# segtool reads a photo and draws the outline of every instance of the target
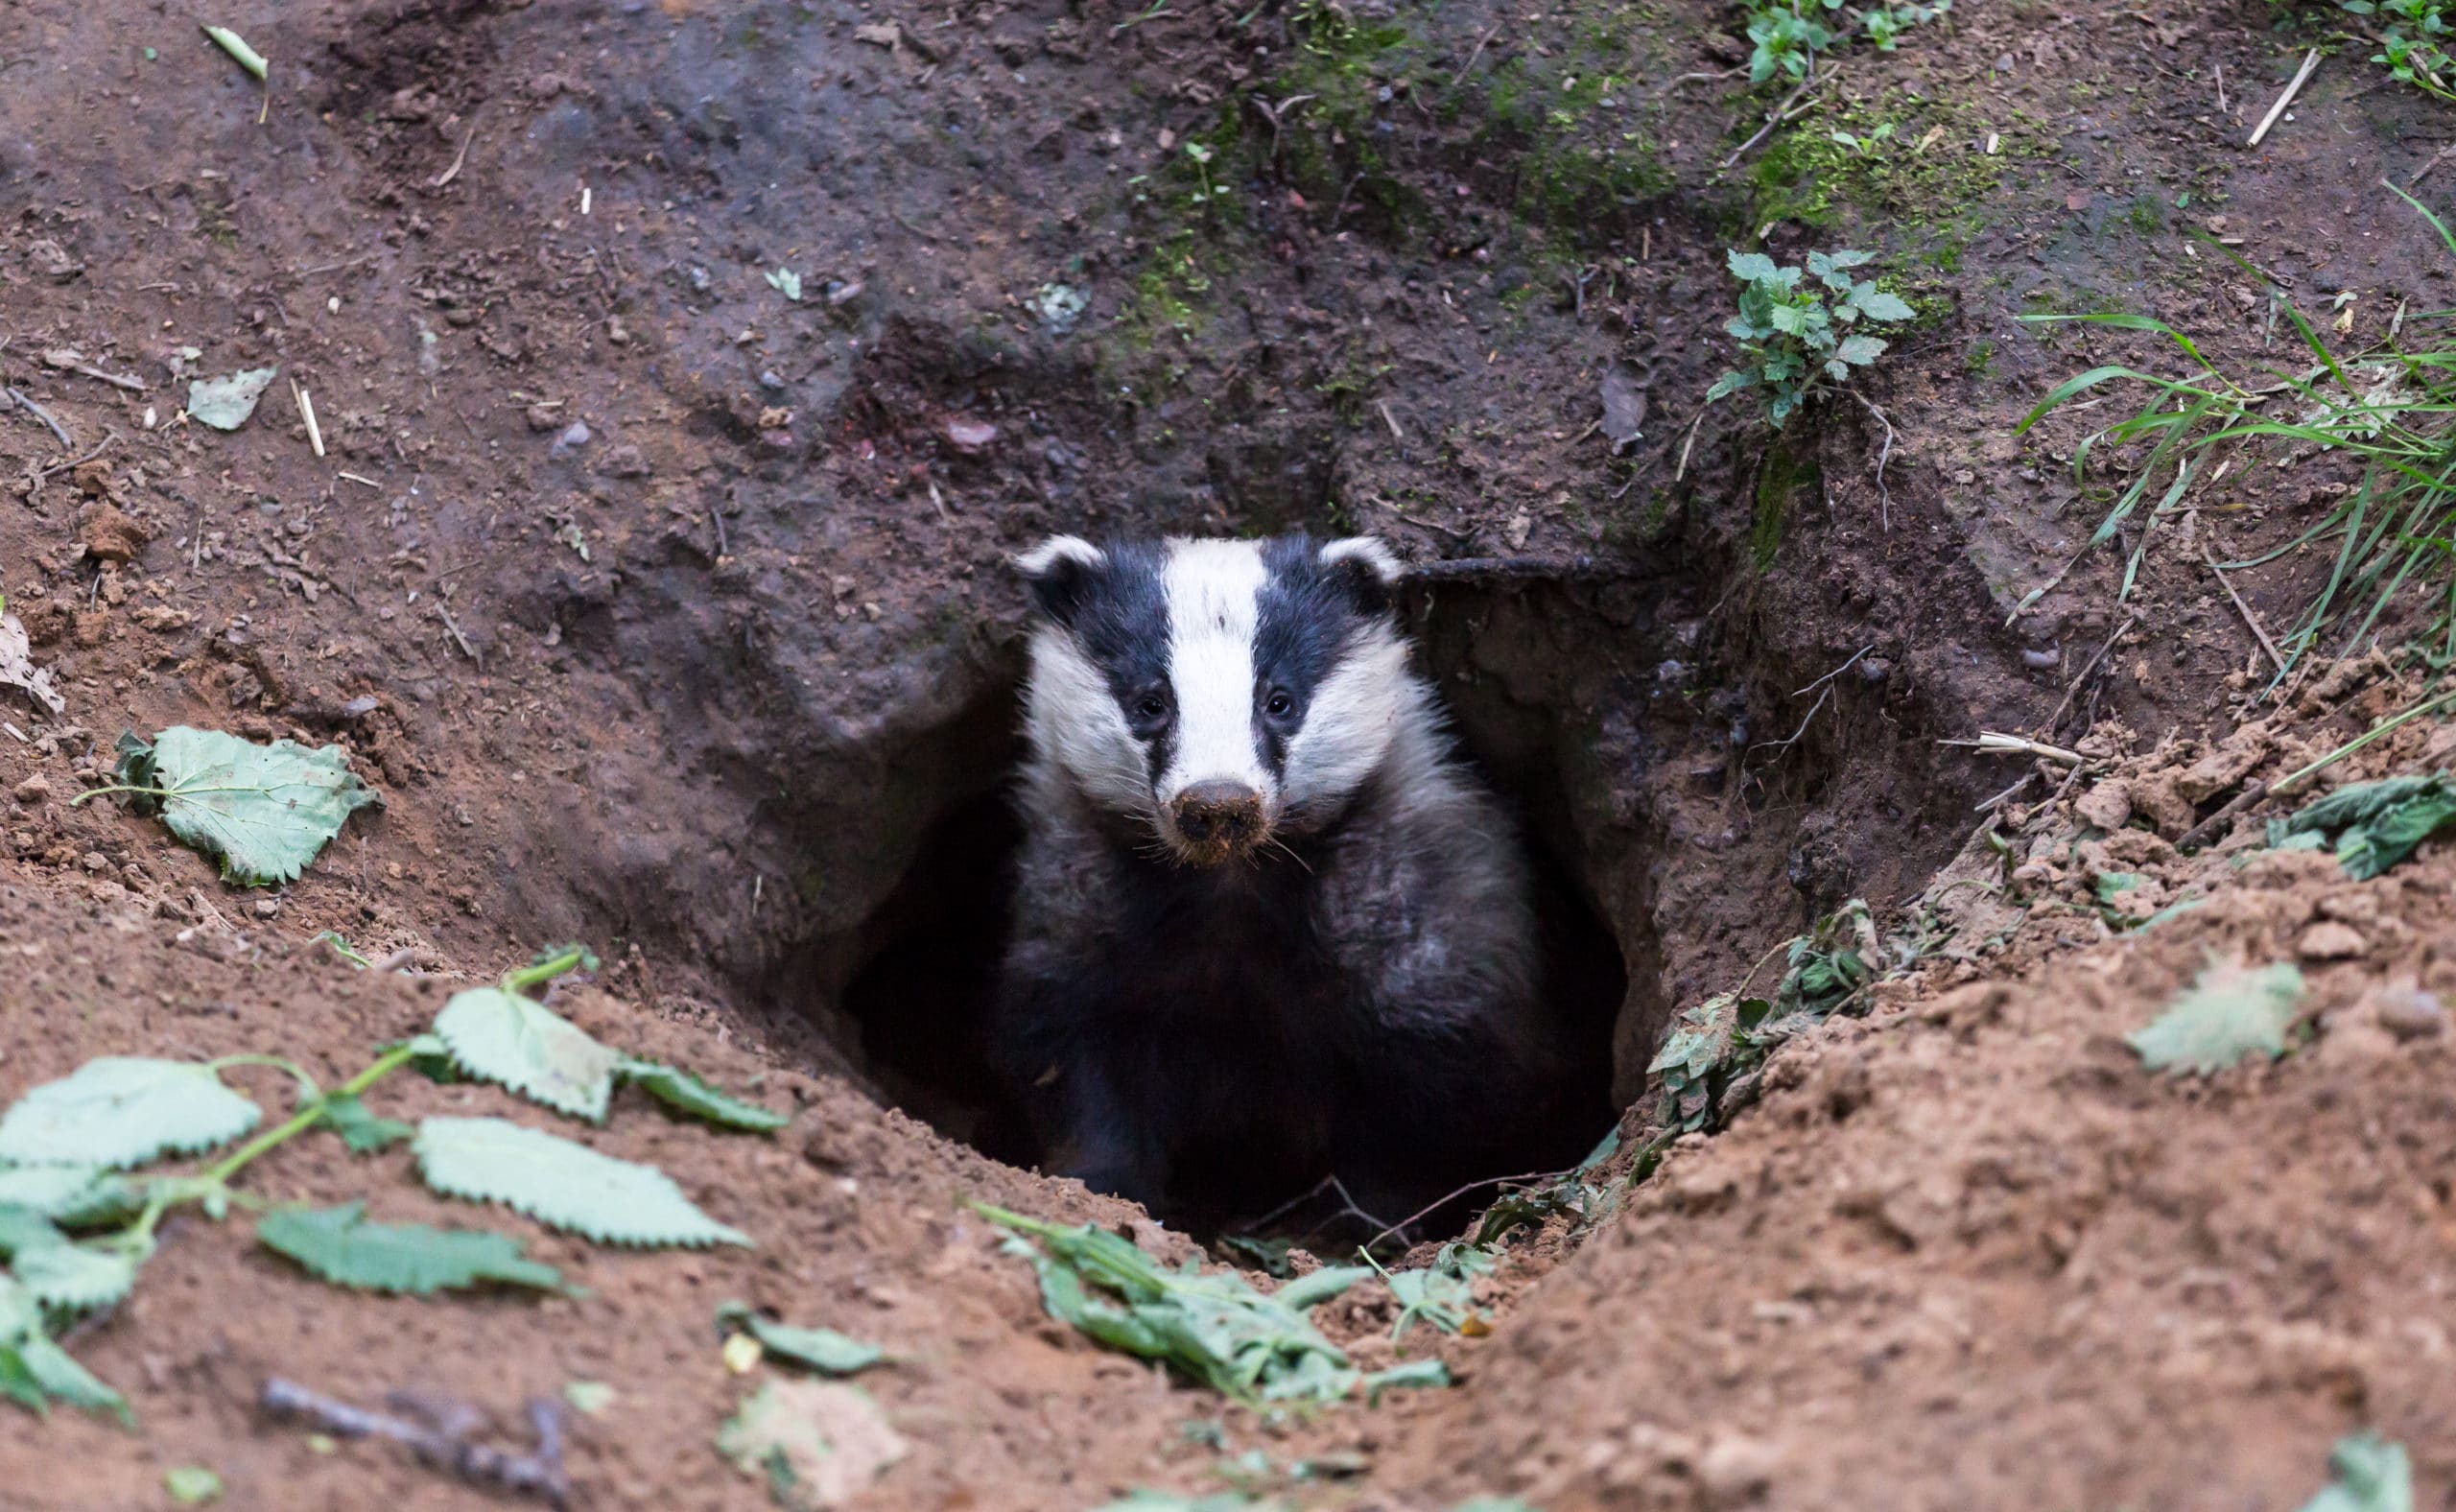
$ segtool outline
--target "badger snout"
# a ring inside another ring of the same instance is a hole
[[[1267,818],[1263,794],[1241,782],[1222,779],[1198,782],[1182,791],[1169,804],[1169,815],[1188,859],[1202,864],[1214,864],[1249,852],[1267,836]]]

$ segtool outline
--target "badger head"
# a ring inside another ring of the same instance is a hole
[[[1043,615],[1032,638],[1026,725],[1038,772],[1062,779],[1098,810],[1149,831],[1179,862],[1209,867],[1248,856],[1279,835],[1310,833],[1331,822],[1384,762],[1412,685],[1392,600],[1401,566],[1381,541],[1363,536],[1319,544],[1300,534],[1257,541],[1185,539],[1098,547],[1073,536],[1054,536],[1016,559]]]

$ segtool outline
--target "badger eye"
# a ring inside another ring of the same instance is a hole
[[[1266,714],[1274,718],[1286,718],[1293,711],[1293,700],[1285,690],[1273,690],[1267,697],[1264,706]]]
[[[1155,721],[1166,717],[1169,708],[1165,697],[1157,692],[1150,692],[1142,696],[1135,704],[1135,712],[1142,720]]]

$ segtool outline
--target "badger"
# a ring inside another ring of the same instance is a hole
[[[1190,1225],[1249,1217],[1334,1175],[1363,1212],[1398,1217],[1464,1181],[1570,1162],[1597,1131],[1558,1015],[1546,1011],[1528,861],[1507,814],[1457,755],[1433,689],[1413,671],[1398,614],[1399,560],[1370,536],[1318,541],[1300,533],[1261,540],[1172,538],[1101,545],[1059,534],[1015,559],[1037,609],[1029,639],[1010,933],[991,1017],[990,1058],[1021,1109],[1043,1167]]]

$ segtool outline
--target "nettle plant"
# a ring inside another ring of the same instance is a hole
[[[1933,4],[1875,5],[1854,13],[1845,13],[1845,0],[1746,0],[1747,35],[1754,47],[1748,64],[1751,83],[1761,84],[1780,76],[1795,81],[1806,79],[1817,56],[1848,41],[1855,31],[1862,32],[1879,51],[1894,52],[1903,30],[1938,20],[1950,11],[1950,0],[1938,0]]]
[[[1729,271],[1743,283],[1737,314],[1725,328],[1740,340],[1748,365],[1723,374],[1707,392],[1708,405],[1743,389],[1764,390],[1766,419],[1777,428],[1829,384],[1846,384],[1854,368],[1865,368],[1888,348],[1887,341],[1856,329],[1860,324],[1912,319],[1915,313],[1901,297],[1851,277],[1849,271],[1873,262],[1874,253],[1848,250],[1808,255],[1806,272],[1796,266],[1778,266],[1768,255],[1731,250],[1728,255]]]
[[[249,1165],[291,1140],[325,1130],[360,1155],[408,1142],[418,1178],[434,1193],[477,1203],[497,1203],[601,1244],[636,1247],[750,1244],[750,1238],[707,1217],[659,1169],[605,1156],[571,1140],[500,1117],[428,1117],[414,1126],[378,1115],[362,1099],[390,1074],[408,1065],[437,1080],[490,1080],[564,1116],[602,1124],[618,1085],[631,1082],[673,1111],[732,1131],[773,1132],[788,1117],[724,1094],[690,1073],[606,1047],[528,995],[596,958],[573,945],[450,999],[427,1033],[377,1051],[367,1066],[330,1091],[292,1059],[252,1052],[200,1062],[115,1056],[89,1061],[67,1077],[32,1088],[0,1116],[0,1395],[40,1413],[55,1400],[130,1420],[125,1398],[81,1366],[57,1341],[76,1322],[113,1308],[131,1292],[166,1215],[192,1205],[219,1222],[234,1208],[256,1214],[255,1239],[315,1276],[341,1287],[414,1295],[488,1285],[563,1291],[562,1277],[505,1233],[369,1221],[364,1199],[324,1208],[271,1204],[234,1183]],[[264,1121],[259,1105],[224,1081],[225,1073],[251,1067],[281,1072],[296,1086],[289,1118],[228,1149]],[[173,1157],[200,1157],[192,1169],[158,1169]]]
[[[2382,29],[2376,37],[2382,49],[2370,59],[2387,67],[2395,78],[2444,100],[2456,100],[2456,62],[2445,49],[2456,23],[2450,19],[2456,5],[2442,0],[2341,0],[2341,9],[2352,14],[2378,17]]]

